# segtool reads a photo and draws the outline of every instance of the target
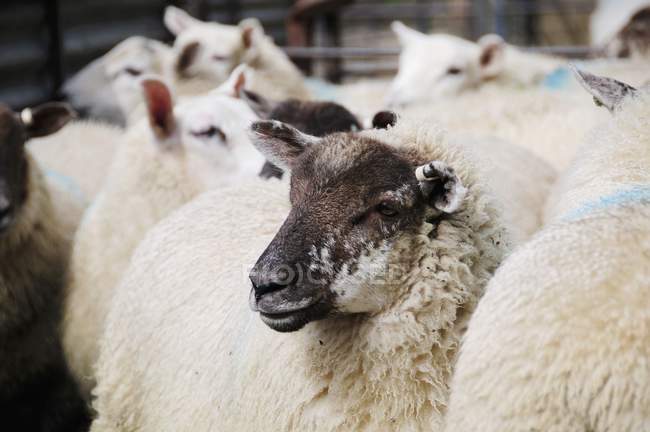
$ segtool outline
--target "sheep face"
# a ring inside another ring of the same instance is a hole
[[[454,36],[441,34],[425,35],[407,27],[396,21],[392,27],[399,39],[402,46],[398,72],[391,86],[386,102],[391,106],[397,106],[428,101],[455,95],[469,88],[477,86],[484,80],[494,77],[501,72],[504,54],[504,43],[498,36],[492,35],[486,36],[477,44]]]
[[[152,75],[169,76],[170,48],[159,42],[141,37],[131,37],[118,44],[104,56],[94,61],[76,74],[65,83],[62,91],[65,97],[77,110],[90,117],[106,120],[110,122],[122,125],[126,124],[126,117],[135,107],[139,101],[139,79],[145,75]]]
[[[189,100],[174,109],[169,90],[160,80],[144,80],[142,84],[145,94],[151,129],[158,148],[175,151],[181,161],[187,165],[187,171],[197,178],[204,189],[218,186],[238,175],[254,176],[262,166],[264,158],[252,145],[246,131],[249,126],[257,117],[247,105],[240,100],[215,92]]]
[[[185,79],[197,78],[218,83],[224,82],[236,65],[242,62],[242,58],[246,49],[250,47],[252,27],[244,25],[240,26],[224,25],[212,22],[208,23],[193,18],[180,9],[171,6],[166,9],[165,16],[165,23],[167,27],[177,37],[174,43],[175,71],[178,77]]]
[[[253,126],[254,143],[272,162],[291,171],[291,211],[278,233],[258,260],[250,275],[253,286],[250,295],[250,305],[267,325],[278,331],[296,331],[311,321],[339,315],[379,312],[394,301],[398,290],[393,289],[388,265],[393,248],[403,237],[414,235],[426,220],[457,211],[466,192],[456,175],[444,163],[435,161],[417,169],[417,156],[352,133],[339,133],[322,138],[306,135],[281,122],[256,122]]]
[[[33,109],[26,109],[19,115],[15,113],[7,106],[0,104],[0,236],[4,233],[11,225],[27,198],[28,194],[28,165],[25,150],[25,143],[29,138],[44,136],[57,131],[73,117],[73,113],[66,105],[57,103],[48,103]]]

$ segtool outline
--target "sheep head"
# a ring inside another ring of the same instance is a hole
[[[257,119],[252,110],[241,100],[216,92],[189,99],[186,103],[175,106],[171,92],[165,83],[156,79],[144,79],[141,84],[147,109],[152,140],[156,149],[162,153],[173,155],[177,163],[187,165],[186,170],[199,180],[201,187],[212,187],[227,183],[240,175],[256,175],[263,163],[263,157],[253,146],[246,132],[250,124]]]
[[[0,234],[9,227],[28,196],[28,167],[25,149],[25,142],[31,138],[46,136],[59,130],[76,115],[66,104],[58,103],[47,103],[34,108],[27,108],[19,114],[15,113],[7,106],[0,104]]]
[[[250,295],[250,304],[268,326],[278,331],[296,331],[309,322],[335,315],[380,312],[399,295],[386,282],[389,257],[396,243],[405,235],[411,236],[419,230],[424,222],[446,217],[461,210],[466,190],[452,168],[440,161],[423,161],[414,153],[393,148],[376,140],[353,133],[339,133],[320,138],[305,134],[281,122],[265,121],[252,124],[254,144],[274,163],[291,172],[290,195],[292,210],[277,234],[258,260],[250,274],[253,286]]]
[[[387,103],[392,106],[405,105],[455,95],[468,88],[477,86],[484,81],[498,76],[503,71],[506,46],[503,40],[497,35],[486,35],[475,43],[454,36],[443,34],[426,35],[410,28],[399,22],[393,22],[392,28],[403,48],[399,59],[399,68],[387,98]]]
[[[218,83],[224,82],[232,70],[246,58],[250,58],[252,53],[256,50],[258,40],[264,36],[264,32],[258,21],[254,19],[243,20],[238,26],[232,25],[225,25],[213,22],[204,22],[192,17],[181,9],[169,5],[165,11],[164,21],[167,28],[177,37],[174,43],[175,63],[175,71],[178,77],[185,79],[198,78]]]

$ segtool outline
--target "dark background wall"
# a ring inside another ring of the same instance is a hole
[[[117,43],[131,35],[142,35],[170,42],[173,38],[162,25],[163,9],[170,4],[180,6],[192,12],[195,16],[227,23],[236,23],[243,17],[256,16],[261,20],[267,30],[280,44],[284,43],[284,22],[291,0],[198,0],[181,1],[157,0],[0,0],[0,100],[17,109],[54,98],[63,80],[94,59],[104,54]]]
[[[169,4],[180,6],[198,18],[233,24],[246,17],[257,17],[278,45],[287,44],[286,21],[295,0],[0,0],[0,100],[17,109],[55,98],[62,81],[125,38],[136,34],[170,42],[172,38],[162,25],[163,10]],[[400,19],[419,30],[447,32],[472,39],[487,32],[496,32],[519,45],[582,45],[587,43],[588,20],[596,0],[357,0],[344,2],[338,14],[340,34],[334,39],[341,47],[384,48],[397,48],[397,42],[389,27],[391,20]],[[374,56],[347,58],[339,64],[344,77],[364,76],[381,71],[392,74],[396,65],[396,57],[392,54],[388,56]]]

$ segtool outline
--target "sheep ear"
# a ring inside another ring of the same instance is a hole
[[[243,46],[247,49],[251,48],[255,43],[257,38],[264,34],[264,30],[260,22],[255,18],[249,18],[242,20],[239,24],[242,34],[242,40]]]
[[[183,10],[177,7],[171,6],[167,6],[165,10],[163,20],[166,27],[173,35],[177,36],[190,27],[203,23],[203,22],[191,16]]]
[[[241,93],[241,99],[261,118],[266,119],[270,117],[272,111],[277,107],[278,103],[270,101],[258,93],[254,92],[244,89]]]
[[[426,35],[405,25],[400,21],[393,21],[391,24],[392,31],[396,34],[401,45],[405,46],[426,36]]]
[[[251,137],[253,143],[258,150],[271,162],[280,168],[290,170],[295,164],[296,160],[308,146],[320,144],[321,139],[301,132],[293,127],[281,122],[272,120],[254,122],[251,127],[252,132]]]
[[[479,49],[479,60],[478,60],[480,75],[484,79],[494,78],[502,72],[505,65],[505,57],[506,45],[504,40],[499,36],[495,34],[483,35],[478,41]]]
[[[156,138],[161,141],[166,140],[171,137],[176,128],[176,124],[173,112],[173,103],[171,93],[168,87],[162,81],[155,79],[144,79],[142,83],[150,126]]]
[[[592,95],[597,106],[605,106],[611,113],[615,112],[626,98],[634,96],[637,92],[635,88],[629,85],[611,78],[597,76],[588,72],[579,70],[574,65],[570,65],[576,79],[588,93]]]
[[[56,102],[52,102],[43,104],[33,108],[26,108],[20,114],[20,118],[25,126],[28,138],[35,138],[49,135],[56,132],[66,125],[71,120],[77,117],[76,113],[68,104]]]
[[[387,128],[392,127],[397,123],[398,117],[396,113],[392,111],[378,111],[374,116],[372,120],[372,129],[389,129]]]
[[[244,90],[250,78],[250,70],[246,64],[239,64],[230,74],[227,80],[222,84],[216,88],[216,92],[236,98],[241,98]]]
[[[467,193],[467,188],[464,187],[461,181],[452,168],[443,162],[439,161],[432,161],[415,169],[415,173],[416,177],[419,182],[422,193],[432,204],[434,208],[444,213],[455,213],[461,206],[463,200]]]

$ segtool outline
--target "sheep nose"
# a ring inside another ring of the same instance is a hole
[[[249,277],[252,283],[255,296],[258,300],[263,296],[272,292],[283,290],[296,282],[296,274],[288,267],[283,267],[276,270],[257,270],[254,268],[249,275]]]

